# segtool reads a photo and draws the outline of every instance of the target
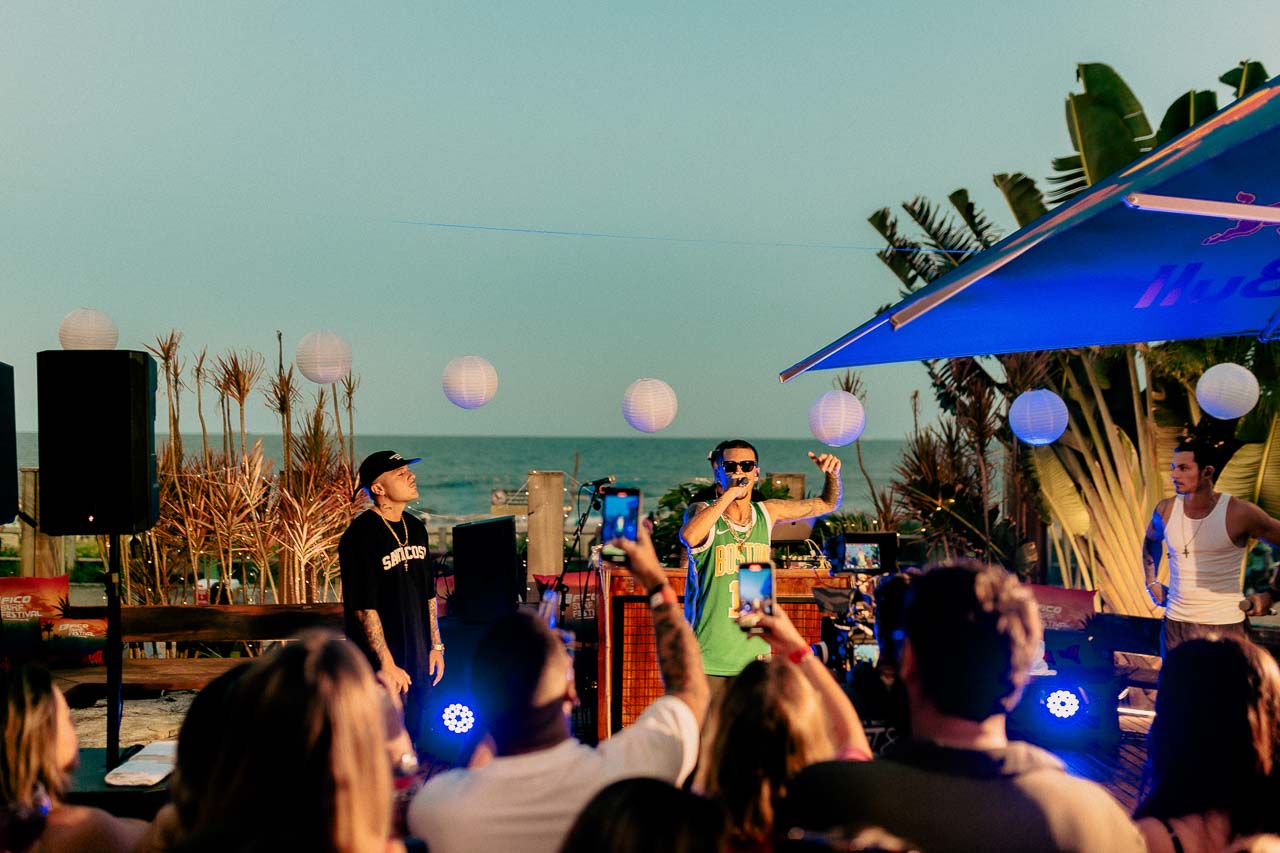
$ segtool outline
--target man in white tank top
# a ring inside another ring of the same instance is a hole
[[[1172,478],[1177,496],[1159,501],[1147,530],[1143,548],[1143,563],[1147,590],[1155,604],[1166,608],[1161,638],[1162,654],[1186,640],[1213,632],[1246,636],[1246,616],[1263,614],[1271,603],[1267,593],[1249,597],[1247,613],[1241,608],[1243,556],[1249,540],[1255,538],[1274,544],[1280,543],[1280,523],[1254,504],[1214,490],[1215,467],[1213,450],[1198,439],[1183,439],[1172,456]],[[1162,548],[1169,559],[1169,584],[1158,583],[1157,576]]]

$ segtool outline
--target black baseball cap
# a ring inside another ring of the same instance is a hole
[[[370,488],[374,481],[384,473],[419,462],[420,458],[406,459],[397,452],[389,450],[383,450],[371,454],[364,459],[359,467],[358,484],[352,497],[353,501],[361,490]]]

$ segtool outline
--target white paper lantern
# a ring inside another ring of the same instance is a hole
[[[832,390],[821,395],[814,401],[809,410],[809,423],[812,434],[822,443],[834,447],[845,446],[857,440],[864,430],[866,424],[864,407],[855,395],[841,390]]]
[[[1239,418],[1253,409],[1259,398],[1259,387],[1256,377],[1245,367],[1232,363],[1221,363],[1210,368],[1201,376],[1196,386],[1196,397],[1202,409],[1213,417],[1224,420]]]
[[[660,379],[650,378],[641,378],[632,383],[625,391],[622,404],[623,416],[630,426],[641,432],[652,433],[664,429],[672,423],[677,413],[678,405],[676,394],[670,385]]]
[[[318,384],[327,385],[336,382],[350,373],[352,364],[352,351],[350,343],[332,332],[322,330],[308,334],[299,341],[295,353],[295,361],[302,374],[308,379]]]
[[[494,366],[483,357],[471,355],[456,358],[449,362],[444,371],[442,381],[443,389],[446,396],[453,404],[464,409],[473,409],[487,404],[495,396],[498,386],[498,377]]]
[[[1013,402],[1009,410],[1009,421],[1012,431],[1024,442],[1034,446],[1047,445],[1057,440],[1064,432],[1068,424],[1068,410],[1062,399],[1053,391],[1042,389],[1023,392]]]
[[[66,315],[59,325],[58,335],[63,350],[110,350],[116,347],[118,340],[118,330],[111,317],[98,309],[82,307],[75,310]]]

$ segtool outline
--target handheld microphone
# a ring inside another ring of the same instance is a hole
[[[1250,611],[1252,604],[1250,600],[1246,598],[1241,600],[1238,605],[1240,610],[1246,614]],[[1260,615],[1269,616],[1276,615],[1276,607],[1272,607]]]
[[[610,475],[605,477],[592,481],[583,484],[584,487],[596,490],[604,486],[612,484],[616,482],[616,476]]]
[[[742,477],[738,478],[734,481],[734,485],[741,486],[746,486],[750,479],[746,477]]]

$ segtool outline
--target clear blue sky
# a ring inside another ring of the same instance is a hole
[[[0,360],[16,366],[18,429],[35,429],[35,352],[56,347],[60,318],[79,305],[98,307],[115,317],[123,347],[138,348],[174,327],[185,334],[186,352],[252,348],[274,359],[276,329],[284,331],[287,353],[306,332],[328,328],[351,340],[360,386],[356,429],[362,433],[627,435],[620,394],[638,376],[662,377],[678,391],[681,411],[668,436],[806,437],[808,404],[833,378],[820,372],[781,387],[775,373],[857,325],[896,296],[896,281],[867,250],[780,246],[786,242],[876,247],[867,214],[920,193],[939,198],[964,185],[1000,220],[1009,221],[989,175],[1000,170],[1046,175],[1050,157],[1070,152],[1061,107],[1079,61],[1109,62],[1128,80],[1154,122],[1186,88],[1218,88],[1215,77],[1246,57],[1280,73],[1280,3],[1244,1],[1210,9],[1192,0],[1039,2],[391,3],[15,2],[0,7]],[[910,425],[909,391],[927,384],[921,366],[869,367],[868,438],[899,438]],[[471,352],[489,357],[501,377],[496,401],[470,413],[451,406],[440,391],[439,375],[450,358]],[[429,222],[671,237],[703,242],[565,237],[428,227]],[[260,396],[249,408],[251,429],[276,430]]]

